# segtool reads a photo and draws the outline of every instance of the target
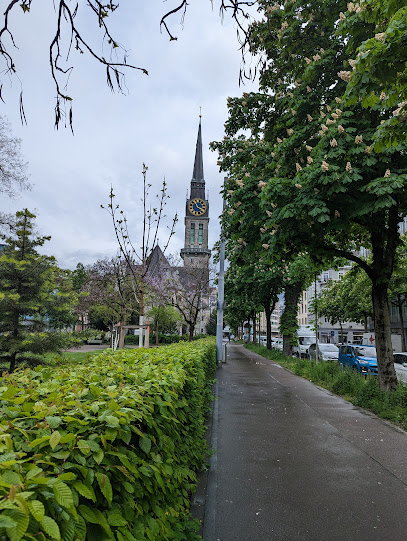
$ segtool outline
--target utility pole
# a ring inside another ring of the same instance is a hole
[[[216,359],[218,364],[222,363],[223,357],[223,350],[222,346],[223,332],[223,324],[224,302],[224,271],[225,249],[225,243],[223,231],[222,227],[221,232],[220,242],[219,261],[218,293],[217,306],[217,318],[216,341]],[[225,199],[223,199],[223,209],[225,209]],[[225,176],[224,181],[226,182],[227,178]]]

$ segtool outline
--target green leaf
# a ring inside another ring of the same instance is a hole
[[[41,522],[43,518],[45,513],[45,509],[43,503],[37,500],[32,500],[27,502],[28,504],[29,509],[33,517],[39,522]]]
[[[53,451],[55,448],[59,443],[61,439],[61,434],[56,429],[51,435],[49,441],[50,447],[51,447]]]
[[[42,436],[44,437],[38,438],[29,443],[30,447],[35,447],[40,444],[44,442],[49,440],[50,438],[50,436]]]
[[[24,535],[28,527],[29,521],[29,516],[22,511],[18,509],[19,510],[6,510],[3,515],[10,517],[14,521],[16,525],[10,527],[6,527],[8,538],[11,541],[19,541]]]
[[[111,484],[109,478],[104,474],[100,473],[96,473],[96,476],[99,487],[102,493],[105,496],[110,506],[112,502],[113,493]]]
[[[77,481],[73,483],[73,486],[78,493],[82,496],[95,502],[96,501],[96,497],[94,493],[91,489],[81,482]]]
[[[63,541],[74,541],[75,537],[75,523],[71,520],[69,521],[63,521],[60,526],[61,532],[61,536]]]
[[[77,443],[78,447],[80,450],[84,455],[88,455],[90,452],[90,447],[87,441],[82,439],[79,439]]]
[[[41,522],[41,525],[46,533],[51,537],[59,541],[61,538],[60,531],[58,525],[55,521],[55,520],[48,516],[44,516]]]
[[[72,472],[67,472],[60,474],[58,477],[59,480],[64,481],[68,481],[76,479],[76,474]]]
[[[146,436],[142,438],[140,438],[139,445],[142,450],[147,454],[150,452],[151,448],[151,439]]]
[[[99,464],[103,461],[104,455],[104,453],[102,449],[99,449],[99,450],[93,453],[93,457],[96,463]]]
[[[85,505],[82,504],[78,506],[78,510],[79,512],[85,520],[89,522],[94,524],[98,524],[99,523],[98,519],[95,514],[93,508],[91,508]]]
[[[12,528],[16,526],[17,526],[17,522],[11,517],[4,514],[2,515],[0,515],[0,528]]]
[[[26,476],[26,479],[31,479],[43,472],[43,471],[40,467],[36,466],[33,467],[33,468],[29,470]]]
[[[106,421],[109,427],[118,428],[120,425],[119,420],[117,417],[110,415],[108,416],[106,416]]]
[[[55,429],[58,428],[62,421],[62,418],[58,416],[46,416],[45,418],[51,429]]]
[[[128,524],[127,520],[123,517],[119,510],[120,509],[112,509],[108,514],[107,520],[109,525],[112,526],[118,527],[125,526]]]
[[[74,504],[73,500],[73,496],[71,490],[68,485],[59,480],[58,480],[53,484],[53,489],[56,500],[61,506],[67,508],[65,509],[70,509]]]

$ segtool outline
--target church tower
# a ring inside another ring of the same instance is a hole
[[[201,125],[201,114],[200,116],[194,164],[192,177],[190,185],[190,192],[186,202],[185,227],[185,242],[180,254],[184,262],[185,267],[203,267],[208,268],[211,252],[208,248],[209,203],[205,194],[205,184],[203,168],[202,140]]]

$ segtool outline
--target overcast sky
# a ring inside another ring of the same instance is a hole
[[[105,82],[105,69],[86,55],[71,54],[71,63],[75,66],[70,78],[68,94],[73,98],[74,137],[68,129],[54,130],[54,90],[48,62],[49,45],[55,31],[55,19],[51,2],[33,3],[31,12],[23,15],[17,7],[10,23],[18,49],[13,54],[20,79],[4,80],[2,93],[5,103],[0,104],[0,111],[11,123],[13,134],[22,139],[22,152],[27,161],[33,189],[15,200],[1,200],[1,210],[12,212],[26,207],[37,215],[37,223],[41,233],[53,236],[43,251],[56,257],[61,267],[74,269],[78,261],[88,265],[100,258],[117,254],[114,234],[109,215],[99,206],[107,203],[111,184],[116,194],[116,201],[126,213],[136,246],[140,244],[138,233],[142,218],[141,203],[142,162],[147,163],[152,196],[160,190],[163,177],[167,180],[170,198],[167,208],[168,219],[178,212],[179,221],[168,253],[179,253],[184,241],[184,219],[186,194],[192,175],[200,106],[202,110],[202,124],[204,171],[210,206],[209,244],[211,248],[219,237],[220,191],[224,176],[217,165],[217,155],[208,149],[209,142],[223,138],[227,112],[226,101],[228,96],[237,96],[254,88],[250,82],[240,89],[238,83],[241,58],[234,24],[227,15],[222,24],[215,2],[212,12],[210,0],[196,0],[189,6],[184,26],[180,26],[179,16],[171,19],[171,29],[179,40],[171,42],[159,27],[160,16],[179,3],[175,0],[133,0],[122,5],[109,20],[112,33],[129,52],[128,62],[148,69],[149,76],[129,69],[126,74],[127,95],[112,94]],[[79,21],[84,34],[90,32],[96,47],[101,44],[101,35],[82,2]],[[21,83],[28,126],[21,126],[18,103]],[[164,227],[160,244],[166,240]]]

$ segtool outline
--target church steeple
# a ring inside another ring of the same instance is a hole
[[[201,115],[199,115],[199,121],[198,134],[197,138],[195,156],[193,172],[191,182],[190,198],[199,197],[205,200],[205,184],[203,168],[202,136]]]
[[[189,267],[208,267],[209,258],[212,252],[208,248],[209,201],[205,198],[205,183],[203,169],[202,134],[201,119],[200,114],[193,172],[190,184],[190,195],[186,202],[185,225],[185,242],[184,247],[181,251],[181,256],[184,261],[184,266]]]
[[[199,182],[204,182],[203,164],[202,147],[202,141],[201,118],[201,114],[200,117],[198,132],[196,147],[194,166],[192,177],[192,181]]]

